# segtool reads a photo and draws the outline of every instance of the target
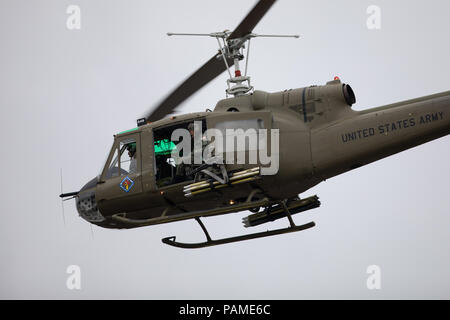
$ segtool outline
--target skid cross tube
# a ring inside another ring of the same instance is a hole
[[[295,223],[294,223],[290,212],[286,205],[286,200],[282,200],[284,201],[281,201],[281,204],[283,208],[286,213],[288,219],[291,226],[291,227],[295,227],[296,226]]]
[[[207,241],[212,241],[212,240],[206,228],[198,216],[197,218],[195,218],[197,222],[198,222],[202,229],[205,234],[206,238],[207,238]]]

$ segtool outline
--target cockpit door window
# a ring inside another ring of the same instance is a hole
[[[120,141],[119,149],[121,154],[120,159],[119,166],[121,175],[133,174],[137,173],[137,149],[136,140],[132,138]]]

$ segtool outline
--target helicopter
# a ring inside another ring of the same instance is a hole
[[[205,235],[207,241],[196,243],[185,243],[177,241],[175,236],[163,238],[162,243],[181,248],[200,248],[306,230],[315,226],[314,221],[296,226],[292,215],[319,207],[321,203],[317,195],[304,198],[298,196],[325,180],[446,135],[450,134],[450,91],[435,94],[360,111],[351,109],[357,99],[350,85],[344,83],[337,77],[319,86],[315,85],[272,93],[253,89],[246,71],[241,70],[240,63],[248,53],[251,39],[257,37],[300,37],[296,35],[263,35],[253,33],[253,29],[274,4],[276,0],[259,0],[235,30],[202,34],[182,33],[168,33],[168,36],[203,36],[216,38],[219,47],[218,52],[143,117],[137,120],[137,127],[114,135],[114,142],[101,173],[83,186],[79,191],[59,194],[63,200],[75,199],[78,213],[85,220],[100,227],[114,229],[128,229],[192,219],[197,221]],[[289,227],[214,240],[200,218],[246,211],[252,213],[242,220],[244,227],[249,228],[284,218],[289,221]],[[219,100],[214,109],[182,115],[171,115],[181,103],[225,71],[229,74],[225,99]]]

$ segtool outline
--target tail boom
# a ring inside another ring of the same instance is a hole
[[[419,145],[432,140],[448,135],[450,131],[450,91],[433,95],[357,112],[350,117],[327,126],[315,129],[311,133],[312,158],[315,172],[325,179]]]

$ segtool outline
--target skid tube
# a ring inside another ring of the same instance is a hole
[[[238,236],[220,239],[216,240],[212,240],[206,228],[198,216],[195,219],[199,224],[205,234],[207,240],[205,242],[195,243],[184,243],[176,241],[176,236],[167,237],[162,239],[162,242],[168,245],[175,247],[187,249],[191,249],[202,248],[219,245],[254,239],[259,238],[300,231],[305,230],[311,228],[315,226],[315,222],[311,222],[301,225],[297,226],[293,221],[290,213],[284,201],[282,201],[281,204],[286,212],[290,225],[289,227],[285,228],[267,231],[260,232]]]

